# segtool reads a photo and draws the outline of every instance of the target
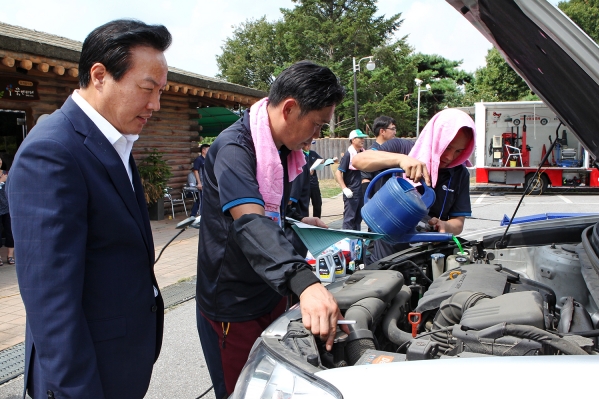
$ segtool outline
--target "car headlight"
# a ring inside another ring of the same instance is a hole
[[[244,367],[238,380],[232,398],[237,399],[289,399],[299,397],[330,399],[343,399],[342,394],[326,381],[321,380],[294,366],[267,348],[262,341],[250,355],[248,361]]]

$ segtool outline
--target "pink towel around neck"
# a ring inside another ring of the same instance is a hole
[[[268,98],[264,98],[250,107],[250,129],[256,153],[257,165],[257,178],[259,189],[265,203],[265,211],[278,212],[282,201],[284,186],[284,171],[280,160],[280,156],[272,137],[267,109],[268,102]],[[302,168],[306,162],[304,154],[301,150],[293,150],[287,158],[289,181],[293,180],[302,172]]]
[[[462,164],[471,165],[468,159],[474,150],[475,125],[471,117],[461,110],[449,108],[441,111],[434,115],[432,119],[427,123],[409,154],[409,156],[425,162],[431,177],[432,188],[436,186],[440,161],[440,157],[462,127],[468,127],[472,129],[473,137],[468,146],[448,167],[449,168]]]
[[[348,151],[350,155],[349,169],[352,170],[358,170],[353,166],[352,161],[354,156],[358,154],[358,152],[360,152],[364,151],[364,149],[360,149],[360,151],[357,151],[354,147],[353,145],[349,145],[347,152]]]

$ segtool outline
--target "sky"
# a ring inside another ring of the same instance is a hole
[[[221,47],[227,37],[231,36],[235,27],[250,19],[257,19],[265,16],[270,22],[281,18],[280,8],[294,8],[292,0],[262,0],[258,1],[236,0],[112,0],[95,1],[87,0],[63,0],[59,2],[44,0],[0,0],[0,21],[6,23],[61,36],[82,42],[89,32],[99,25],[118,18],[135,18],[147,23],[165,25],[173,36],[173,45],[166,51],[168,65],[213,78],[218,72],[216,56],[222,53]],[[443,0],[378,0],[379,15],[391,16],[400,12],[404,21],[397,33],[398,38],[408,35],[407,41],[417,52],[440,55],[451,60],[464,60],[460,68],[471,73],[485,65],[485,57],[491,45],[478,31],[473,28],[461,14]],[[559,0],[548,0],[553,4],[557,4]],[[361,58],[370,54],[355,54]]]

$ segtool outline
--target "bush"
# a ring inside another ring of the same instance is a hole
[[[164,195],[164,191],[167,186],[168,181],[172,175],[171,169],[163,158],[163,153],[154,148],[152,151],[146,152],[147,155],[139,161],[138,168],[147,203],[150,204],[157,202]]]

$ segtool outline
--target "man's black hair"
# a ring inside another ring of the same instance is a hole
[[[337,77],[329,68],[321,66],[309,61],[301,61],[292,65],[286,69],[276,78],[269,91],[269,101],[270,105],[275,106],[279,105],[282,101],[288,98],[292,98],[297,101],[301,111],[301,115],[305,115],[308,112],[339,104],[342,100],[345,94],[345,90],[341,85]]]
[[[396,125],[396,122],[394,118],[387,116],[382,115],[376,118],[373,123],[373,130],[375,137],[378,137],[380,133],[380,129],[387,129],[391,124]]]
[[[131,67],[131,49],[140,46],[147,46],[163,52],[169,47],[172,41],[172,36],[164,25],[148,25],[140,21],[123,19],[109,22],[95,29],[88,35],[83,44],[79,64],[79,83],[82,89],[89,85],[91,78],[90,69],[96,62],[104,65],[107,71],[115,81],[119,81]]]
[[[200,147],[200,154],[204,148],[209,148],[210,146],[210,144],[202,144]]]

